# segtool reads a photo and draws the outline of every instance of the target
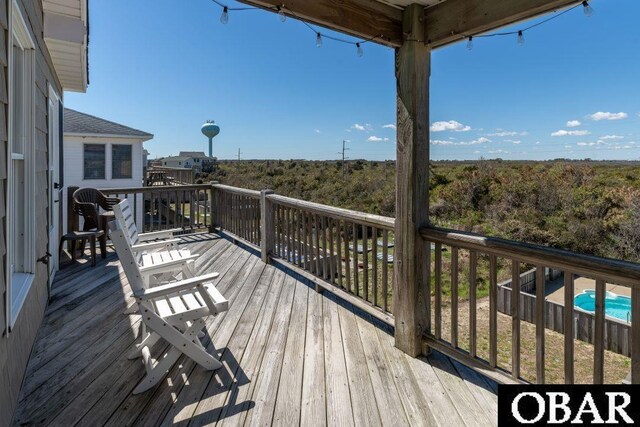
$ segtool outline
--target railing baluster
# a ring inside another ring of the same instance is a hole
[[[497,314],[498,311],[497,306],[498,299],[497,276],[497,257],[494,255],[490,255],[489,260],[489,362],[490,366],[495,368],[497,365],[497,339],[498,335]]]
[[[602,384],[604,381],[604,325],[605,315],[604,317],[606,284],[603,280],[596,280],[595,299],[595,331],[594,338],[594,384]]]
[[[372,301],[375,306],[379,306],[378,303],[379,286],[378,285],[378,257],[377,259],[378,251],[378,230],[375,226],[372,229],[372,246],[371,250],[372,276],[372,281],[373,301]]]
[[[631,315],[631,341],[630,345],[631,349],[631,384],[640,384],[640,288],[637,283],[631,290],[631,303],[632,308]]]
[[[328,269],[328,265],[329,261],[328,258],[327,241],[326,228],[327,220],[325,216],[321,216],[320,225],[322,237],[322,248],[323,260],[322,264],[323,270],[321,277],[325,280],[327,280],[329,275]]]
[[[337,271],[336,272],[338,281],[338,285],[342,288],[344,288],[343,280],[342,257],[342,240],[341,236],[342,234],[342,230],[341,221],[337,220],[335,223],[336,228],[335,233],[336,255],[335,254]]]
[[[349,224],[345,219],[344,224],[343,232],[344,248],[344,260],[345,272],[347,291],[351,292],[352,289],[351,284],[351,262],[349,244],[350,239],[349,238],[349,231],[348,226]]]
[[[329,281],[333,284],[335,283],[336,271],[336,265],[334,262],[335,258],[334,243],[334,222],[332,218],[328,218],[328,233],[329,255]]]
[[[388,230],[384,230],[383,232],[382,267],[382,297],[383,301],[382,303],[382,307],[384,311],[388,311],[388,255]]]
[[[368,258],[368,227],[363,225],[362,228],[363,234],[362,241],[363,263],[363,287],[364,285],[363,295],[365,300],[370,301],[369,288],[369,281]]]
[[[435,308],[434,312],[435,320],[434,318],[435,324],[435,338],[439,340],[441,336],[442,308],[442,244],[438,242],[439,243],[435,243],[435,269],[434,273],[435,277],[435,290],[434,288],[435,296],[434,300]]]
[[[469,253],[470,270],[469,277],[469,345],[470,349],[469,352],[471,357],[476,357],[477,319],[476,294],[477,288],[476,289],[477,282],[477,252],[472,249]]]
[[[353,282],[356,296],[360,296],[359,282],[358,271],[359,267],[358,250],[358,240],[357,227],[355,223],[352,224],[353,236],[352,242],[353,252],[353,272],[354,280]]]
[[[574,384],[574,329],[573,311],[574,301],[574,288],[573,273],[565,270],[564,273],[564,323],[564,360],[565,382],[567,384]]]
[[[287,226],[286,224],[287,242],[287,260],[288,262],[292,262],[293,258],[291,257],[293,256],[292,251],[292,235],[291,237],[292,229],[291,225],[292,221],[291,214],[291,209],[287,207],[286,210],[286,220]]]
[[[536,287],[536,313],[535,317],[536,327],[536,372],[537,370],[536,381],[539,384],[545,384],[545,329],[546,325],[545,316],[545,310],[546,306],[545,297],[545,281],[544,266],[537,266],[536,271],[536,277],[535,281]]]
[[[320,278],[320,270],[321,266],[320,261],[320,237],[319,232],[320,234],[319,219],[317,214],[313,214],[313,220],[315,228],[314,238],[315,258],[315,275]]]
[[[511,310],[512,322],[512,374],[513,378],[518,379],[520,375],[520,263],[513,258],[512,263]]]

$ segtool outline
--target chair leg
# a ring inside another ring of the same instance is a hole
[[[174,347],[165,355],[161,361],[157,362],[153,369],[144,377],[132,392],[134,395],[142,393],[152,388],[162,380],[181,355],[181,352]]]
[[[91,263],[92,267],[96,265],[96,240],[95,236],[92,236],[90,239],[90,245],[91,259]]]
[[[158,342],[161,337],[155,332],[151,332],[145,337],[137,344],[136,344],[134,349],[130,350],[128,354],[127,353],[127,358],[131,360],[135,359],[141,356],[142,348],[146,346],[147,347],[151,348],[154,344]]]
[[[105,233],[100,239],[100,245],[101,257],[104,259],[106,259],[107,255],[107,248],[106,250],[107,244],[107,238],[106,231]]]
[[[163,338],[190,358],[207,370],[213,370],[218,369],[223,366],[219,361],[195,343],[197,333],[204,328],[205,322],[201,319],[195,320],[189,328],[184,334],[176,329],[150,310],[145,321],[149,328],[156,332]]]

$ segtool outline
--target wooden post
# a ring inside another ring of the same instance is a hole
[[[217,225],[219,225],[218,221],[220,209],[219,208],[220,199],[217,195],[214,185],[220,183],[217,181],[209,181],[210,187],[208,192],[210,211],[209,232],[214,233]],[[206,201],[204,206],[206,207]],[[206,209],[205,210],[205,216],[206,214]]]
[[[273,250],[274,234],[274,228],[273,205],[267,198],[268,195],[273,194],[273,190],[262,190],[260,202],[261,204],[261,255],[263,263],[269,263],[270,257]]]
[[[67,233],[77,230],[79,221],[78,220],[78,216],[75,212],[73,205],[73,193],[80,187],[74,186],[68,186],[67,189]],[[71,256],[75,259],[76,241],[67,241],[67,248]]]
[[[424,5],[412,4],[403,11],[403,30],[406,40],[396,53],[397,107],[397,162],[396,203],[394,291],[395,346],[413,357],[422,353],[422,334],[430,331],[430,250],[419,235],[419,228],[429,224],[429,198],[428,183],[429,161],[429,101],[430,47],[425,44]]]

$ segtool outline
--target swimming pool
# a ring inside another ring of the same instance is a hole
[[[611,292],[606,292],[605,301],[605,314],[608,316],[625,321],[630,320],[631,306],[631,299],[625,296],[621,296]],[[586,290],[574,298],[574,306],[584,310],[593,313],[595,312],[595,290]]]

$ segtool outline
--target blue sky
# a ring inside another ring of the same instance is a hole
[[[149,0],[143,1],[112,0],[90,2],[90,84],[86,94],[65,93],[66,106],[153,133],[156,137],[145,145],[152,157],[176,154],[181,150],[207,150],[207,140],[198,130],[207,118],[215,120],[222,130],[214,142],[214,154],[221,158],[235,158],[240,147],[243,158],[277,158],[336,159],[344,138],[349,141],[349,158],[395,159],[395,113],[394,51],[381,45],[365,44],[363,57],[357,56],[355,47],[325,39],[322,48],[315,47],[315,35],[301,23],[289,18],[284,24],[274,14],[262,11],[231,12],[228,25],[220,24],[221,9],[210,0]],[[579,8],[524,34],[525,46],[518,46],[515,36],[474,39],[474,50],[468,51],[464,41],[432,52],[431,99],[432,159],[468,159],[487,158],[522,159],[579,158],[640,160],[640,28],[637,24],[640,8],[638,0],[593,1],[594,15],[587,19]]]

